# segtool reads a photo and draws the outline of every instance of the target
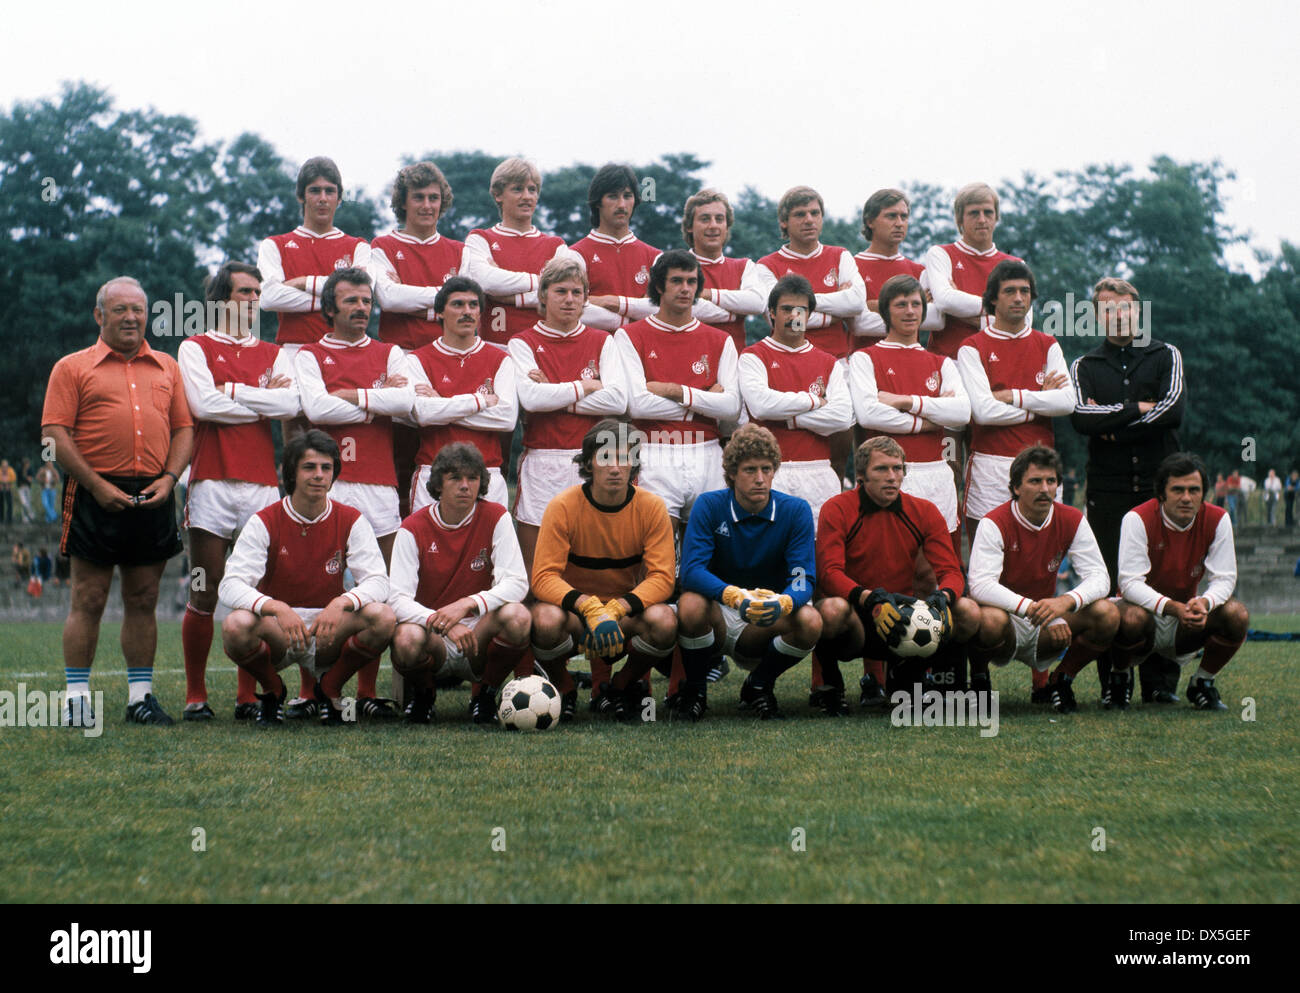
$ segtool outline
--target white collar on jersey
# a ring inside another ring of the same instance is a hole
[[[794,251],[786,244],[779,248],[778,253],[787,257],[803,260],[811,259],[819,256],[826,246],[819,242],[816,247],[812,252],[805,254],[801,254]]]
[[[299,236],[322,240],[340,238],[345,236],[344,232],[336,227],[332,227],[330,231],[324,234],[318,234],[300,224],[292,233]]]
[[[739,522],[738,510],[747,517],[765,518],[771,522],[775,522],[775,498],[769,490],[769,499],[766,508],[755,513],[749,512],[739,505],[733,489],[730,495],[730,512],[734,522]]]
[[[674,326],[660,319],[655,315],[651,315],[645,319],[649,324],[657,329],[670,333],[683,333],[692,331],[699,327],[700,323],[698,319],[693,318],[685,325],[680,327]]]
[[[546,325],[539,320],[534,326],[537,331],[546,336],[554,338],[566,338],[575,336],[586,330],[586,326],[580,322],[572,331],[566,332],[555,329]]]
[[[730,259],[724,254],[715,259],[711,259],[701,255],[692,249],[691,251],[695,258],[699,261],[702,266],[707,265],[718,265]]]
[[[492,233],[503,236],[510,237],[541,237],[541,232],[535,226],[531,226],[527,231],[519,231],[507,227],[501,222],[497,222],[491,229]]]
[[[869,250],[865,250],[856,254],[855,258],[866,260],[887,261],[905,261],[905,257],[900,252],[888,256],[874,253]]]
[[[484,343],[482,339],[476,336],[473,343],[467,348],[463,350],[459,350],[445,343],[441,337],[433,340],[432,344],[436,350],[449,356],[460,358],[476,353],[483,347]]]
[[[440,501],[436,501],[430,506],[429,511],[437,525],[446,530],[450,531],[460,529],[466,526],[474,519],[477,509],[478,501],[471,507],[470,511],[460,523],[453,525],[448,523],[441,517],[440,510]]]
[[[292,505],[291,497],[287,496],[283,498],[282,503],[286,513],[291,519],[301,524],[313,524],[318,523],[326,519],[331,513],[334,505],[332,499],[326,496],[326,509],[317,517],[313,519],[308,519],[296,512]]]
[[[988,250],[980,251],[975,249],[959,237],[953,244],[958,250],[966,254],[979,257],[990,257],[998,253],[997,245],[992,245]]]
[[[603,234],[593,229],[589,233],[587,237],[594,241],[615,245],[621,245],[630,244],[638,240],[635,235],[630,230],[628,234],[621,238],[614,238],[611,236]]]
[[[419,245],[432,245],[437,243],[441,238],[440,233],[435,230],[434,234],[430,237],[426,239],[420,239],[395,228],[390,236],[396,239],[407,243]]]
[[[244,347],[258,343],[260,339],[251,334],[237,338],[222,332],[211,330],[206,330],[203,335],[213,340],[226,344],[234,345],[238,347]]]
[[[880,347],[898,349],[914,349],[924,351],[927,350],[917,342],[909,344],[904,344],[900,342],[893,342],[882,339],[874,343]]]
[[[1023,325],[1019,330],[1013,333],[1004,332],[995,328],[990,319],[983,329],[989,336],[998,339],[1007,340],[1024,337],[1032,330],[1032,312],[1027,316]]]
[[[785,345],[779,342],[770,334],[768,336],[760,340],[759,344],[764,344],[779,351],[793,354],[796,353],[802,353],[811,349],[814,347],[806,339],[802,345],[796,348]]]
[[[359,341],[353,342],[346,341],[333,337],[332,333],[328,333],[319,340],[319,343],[327,347],[336,348],[360,348],[367,347],[373,340],[368,335],[364,335]]]
[[[1160,507],[1160,514],[1165,527],[1175,532],[1184,533],[1188,532],[1195,525],[1197,518],[1201,515],[1198,509],[1198,514],[1184,527],[1180,527],[1169,518],[1165,513],[1163,507]]]
[[[1037,526],[1028,521],[1019,510],[1018,503],[1013,499],[1011,502],[1011,506],[1013,517],[1023,526],[1027,529],[1035,532],[1042,531],[1053,521],[1055,501],[1049,509],[1049,513],[1042,524]]]

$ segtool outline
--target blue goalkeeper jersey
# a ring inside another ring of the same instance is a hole
[[[703,493],[695,502],[683,536],[680,575],[681,588],[719,601],[727,585],[748,589],[763,588],[790,595],[796,609],[810,601],[815,584],[814,524],[809,503],[801,498],[773,490],[767,505],[757,513],[750,513],[737,503],[730,488]]]

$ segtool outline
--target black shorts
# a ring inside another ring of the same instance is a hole
[[[146,509],[130,508],[117,512],[106,511],[75,479],[67,477],[64,488],[61,553],[102,566],[134,566],[163,562],[178,554],[183,548],[177,524],[174,489],[162,506]],[[129,495],[136,495],[154,482],[152,478],[105,476],[106,480]]]

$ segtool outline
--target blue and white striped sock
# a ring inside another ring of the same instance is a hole
[[[127,668],[129,694],[128,705],[143,701],[146,695],[152,693],[152,678],[153,668]]]
[[[68,697],[77,696],[90,697],[89,683],[90,667],[81,668],[65,667],[66,692]]]

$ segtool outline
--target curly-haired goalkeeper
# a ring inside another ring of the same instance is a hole
[[[590,427],[575,458],[583,484],[563,490],[548,503],[543,514],[534,559],[532,581],[537,602],[532,609],[534,654],[563,695],[562,719],[573,718],[577,695],[565,664],[577,640],[592,659],[594,709],[625,720],[639,710],[645,684],[640,683],[653,667],[669,665],[676,640],[677,620],[666,602],[674,587],[674,544],[671,523],[663,499],[633,485],[637,475],[640,433],[625,420],[605,419]],[[611,666],[627,649],[628,663],[610,678]]]
[[[809,653],[821,635],[822,618],[809,603],[816,580],[813,521],[808,501],[770,488],[782,458],[779,447],[771,431],[752,423],[737,429],[723,453],[723,471],[729,488],[701,494],[694,505],[683,540],[680,576],[683,591],[678,604],[679,638],[686,677],[678,712],[696,720],[704,713],[706,676],[716,652],[723,651],[751,671],[741,690],[741,701],[764,720],[781,716],[774,693],[775,680]]]

